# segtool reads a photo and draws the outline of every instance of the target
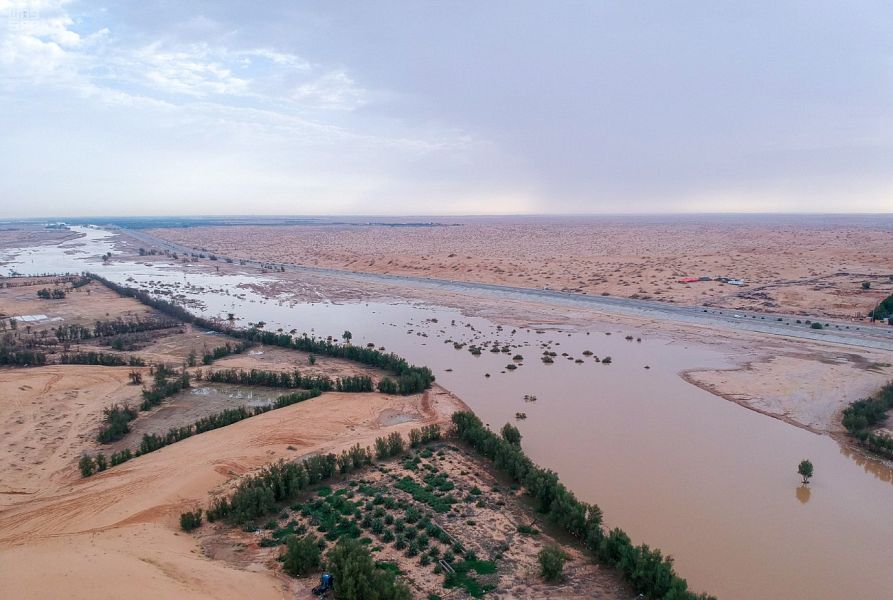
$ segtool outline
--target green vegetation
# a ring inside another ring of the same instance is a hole
[[[369,552],[360,541],[350,539],[342,539],[326,555],[326,567],[334,575],[336,597],[340,600],[411,600],[410,589],[397,581],[392,570],[377,568]]]
[[[873,397],[856,401],[850,404],[843,412],[842,424],[846,428],[850,435],[871,451],[888,459],[893,459],[893,438],[885,434],[873,433],[872,429],[885,421],[888,412],[893,406],[893,382],[889,382]]]
[[[396,488],[408,493],[418,502],[428,505],[437,513],[446,513],[457,500],[450,494],[439,496],[418,483],[411,478],[407,476],[398,481],[395,485]]]
[[[283,567],[286,572],[293,576],[305,576],[318,569],[321,561],[321,553],[318,539],[311,535],[301,537],[294,536],[288,539],[286,552],[282,556]]]
[[[132,355],[127,357],[118,354],[90,351],[87,352],[63,353],[60,357],[60,364],[67,364],[96,365],[101,366],[145,366],[145,361],[138,357]]]
[[[55,288],[51,290],[47,288],[42,289],[38,290],[37,295],[39,298],[46,299],[63,299],[67,296],[64,290],[59,288]]]
[[[804,460],[799,463],[798,468],[798,473],[802,478],[803,484],[809,484],[809,479],[813,476],[814,470],[813,464],[808,460]]]
[[[475,598],[482,598],[485,592],[491,591],[496,588],[494,584],[480,584],[474,575],[488,575],[496,572],[496,563],[491,561],[482,561],[474,559],[466,559],[453,565],[454,573],[446,573],[444,587],[448,589],[459,587],[464,589],[468,594]]]
[[[538,559],[540,566],[540,574],[547,582],[556,582],[562,578],[564,566],[567,556],[559,547],[553,545],[543,548],[538,554]]]
[[[163,364],[158,364],[152,370],[154,378],[152,389],[142,391],[143,400],[140,406],[140,410],[146,411],[160,404],[164,399],[174,395],[182,390],[190,387],[190,377],[188,372],[184,369],[178,373],[170,368]]]
[[[820,330],[825,328],[824,327],[820,322],[812,322],[810,326],[811,330],[812,329]]]
[[[46,356],[43,352],[27,349],[22,349],[4,342],[0,346],[0,365],[37,366],[46,365]],[[14,319],[11,323],[17,323]]]
[[[85,454],[80,457],[79,463],[79,468],[81,473],[84,478],[91,475],[95,472],[96,468],[95,462],[93,458]]]
[[[114,405],[103,410],[105,426],[102,428],[97,436],[97,440],[101,443],[110,443],[122,439],[130,430],[129,423],[136,418],[138,414],[136,410],[127,405]]]
[[[478,417],[470,412],[456,412],[452,417],[458,436],[485,457],[491,460],[496,468],[524,487],[548,519],[580,541],[601,560],[619,569],[636,591],[650,598],[681,600],[705,599],[710,597],[688,591],[687,582],[675,573],[671,558],[663,556],[659,550],[653,550],[646,545],[633,546],[627,534],[616,528],[606,535],[602,528],[602,515],[599,507],[581,502],[559,481],[555,473],[536,466],[520,449],[485,427]]]
[[[193,511],[189,511],[185,512],[180,515],[180,526],[183,531],[191,531],[199,527],[202,521],[202,509],[198,508]]]
[[[879,321],[888,320],[889,324],[893,325],[893,295],[891,295],[883,300],[877,306],[869,315],[872,321]]]
[[[520,446],[522,437],[518,429],[514,426],[506,422],[501,431],[502,438],[509,443],[516,446]]]
[[[209,365],[216,360],[234,354],[240,354],[254,345],[249,342],[242,342],[237,344],[233,344],[228,342],[221,346],[219,346],[204,354],[202,360],[204,365]]]
[[[317,375],[303,376],[297,369],[290,373],[283,371],[269,371],[254,369],[247,371],[239,369],[208,371],[203,375],[204,380],[209,382],[230,384],[292,389],[296,388],[315,389],[322,391],[330,391],[335,389],[335,384],[329,377]],[[371,392],[371,379],[367,386]]]

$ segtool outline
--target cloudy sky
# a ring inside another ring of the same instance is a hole
[[[407,214],[594,213],[741,211],[893,212],[893,4],[889,1],[643,2],[538,2],[314,1],[303,2],[149,1],[82,2],[0,0],[0,217],[165,214]]]

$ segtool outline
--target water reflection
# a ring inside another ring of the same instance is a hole
[[[809,485],[802,485],[796,488],[796,497],[803,505],[809,502],[811,495],[811,491]]]
[[[879,459],[867,455],[857,449],[853,449],[845,442],[840,442],[840,453],[847,457],[863,468],[864,472],[869,473],[879,480],[893,484],[893,469],[886,463]]]

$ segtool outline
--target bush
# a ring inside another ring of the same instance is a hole
[[[86,454],[81,456],[79,463],[79,468],[82,476],[87,477],[93,474],[95,470],[95,465],[94,461],[92,457]]]
[[[357,539],[341,539],[327,555],[327,567],[334,577],[336,597],[340,600],[410,600],[411,596],[409,588],[397,581],[391,569],[377,569],[370,553]]]
[[[822,324],[818,322],[815,322],[811,323],[810,328],[813,329],[820,330],[824,328]]]
[[[563,572],[564,564],[568,556],[558,547],[553,545],[543,548],[538,555],[538,559],[540,566],[540,574],[547,582],[555,582],[561,579]]]
[[[319,540],[312,535],[309,535],[299,538],[295,536],[289,538],[286,551],[283,556],[283,567],[286,572],[293,576],[304,576],[314,571],[319,568],[321,557],[321,552],[319,546]]]
[[[180,514],[180,526],[183,531],[192,531],[200,526],[202,522],[202,509],[198,508],[193,511],[188,511]]]
[[[501,434],[504,440],[511,444],[515,446],[520,446],[521,440],[521,435],[518,429],[514,426],[508,423],[506,423],[501,430]]]

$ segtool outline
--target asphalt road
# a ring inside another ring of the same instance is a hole
[[[284,268],[286,272],[307,273],[344,277],[359,281],[366,281],[396,285],[417,289],[440,289],[446,291],[472,293],[485,292],[510,299],[539,301],[570,306],[586,306],[607,312],[698,325],[723,326],[729,329],[829,342],[859,347],[893,351],[893,326],[872,325],[865,322],[819,319],[825,328],[820,330],[811,328],[805,321],[810,317],[777,313],[768,313],[712,308],[609,296],[592,296],[579,293],[412,276],[369,273],[346,270],[281,263],[275,263],[229,257],[215,253],[219,260],[231,259],[235,264],[271,270]],[[150,247],[182,254],[197,252],[192,248],[167,241],[138,230],[115,228],[119,232],[129,236]]]

